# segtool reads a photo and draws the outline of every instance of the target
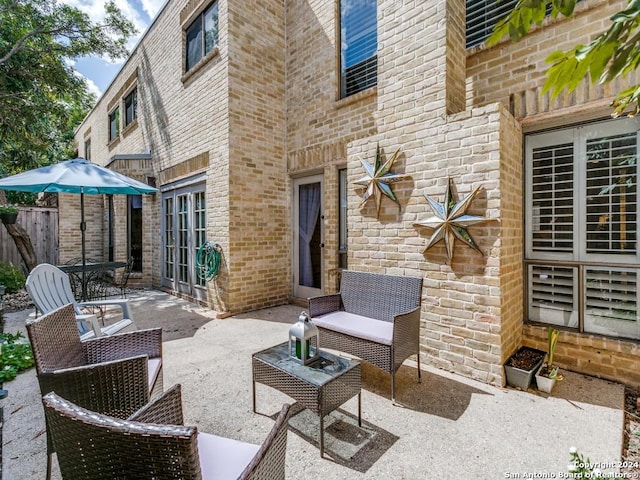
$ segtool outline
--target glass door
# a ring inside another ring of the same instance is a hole
[[[205,189],[204,184],[200,183],[196,185],[163,192],[163,266],[162,285],[206,302],[206,282],[198,276],[195,261],[199,247],[206,241],[206,222]]]
[[[323,179],[322,174],[293,180],[293,263],[292,267],[293,277],[293,297],[306,298],[323,294],[323,269],[324,260],[323,256],[324,244],[323,217]]]

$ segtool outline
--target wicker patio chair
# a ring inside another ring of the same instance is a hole
[[[339,293],[309,298],[309,313],[319,330],[319,341],[321,348],[333,349],[356,356],[391,374],[391,399],[395,404],[395,374],[406,359],[416,354],[418,383],[421,379],[420,360],[420,319],[422,279],[417,277],[382,274],[347,270],[343,270]],[[327,322],[328,317],[334,319]]]
[[[290,405],[284,405],[271,431],[261,446],[200,432],[193,426],[183,426],[183,416],[180,385],[176,385],[125,421],[84,409],[51,392],[43,397],[43,405],[63,478],[76,480],[149,479],[157,480],[178,479],[182,480],[203,479],[281,480],[285,478],[285,461],[288,421],[290,414]]]
[[[71,303],[77,316],[78,327],[83,340],[96,336],[110,335],[127,330],[135,329],[132,312],[126,299],[113,299],[84,302],[76,302],[68,275],[57,267],[44,263],[36,266],[30,273],[26,281],[25,287],[37,309],[41,313],[48,313],[64,305]],[[88,308],[104,307],[111,305],[119,307],[122,311],[122,319],[103,328],[97,323],[96,316],[92,313],[88,314],[82,310]],[[88,327],[87,322],[91,323],[91,328]]]
[[[41,395],[54,391],[84,408],[125,419],[163,391],[162,358],[162,328],[135,331],[81,341],[77,327],[73,306],[69,304],[37,318],[27,321],[26,326],[33,352]],[[51,457],[54,452],[49,431],[47,427],[47,479],[51,474]]]

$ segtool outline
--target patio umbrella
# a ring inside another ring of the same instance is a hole
[[[80,194],[81,206],[81,221],[80,225],[83,269],[82,296],[84,300],[86,256],[85,251],[85,233],[86,225],[84,217],[84,194],[120,194],[135,195],[153,193],[158,192],[155,188],[121,174],[88,161],[82,158],[74,159],[43,167],[0,179],[0,189],[35,193],[44,192]]]

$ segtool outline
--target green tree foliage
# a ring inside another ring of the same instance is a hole
[[[76,8],[61,4],[56,0],[0,0],[0,177],[69,158],[74,152],[73,131],[96,100],[88,93],[86,82],[69,67],[69,61],[86,55],[100,55],[115,59],[127,56],[126,41],[136,30],[110,0],[105,6],[107,14],[103,22],[98,23]]]
[[[25,277],[21,270],[15,266],[9,263],[0,262],[0,285],[4,285],[6,288],[6,293],[14,293],[24,288],[25,284]]]
[[[543,92],[551,92],[552,99],[565,90],[569,92],[574,90],[587,74],[592,82],[605,84],[638,68],[640,61],[640,0],[629,0],[627,7],[611,17],[611,26],[585,45],[580,44],[567,51],[556,51],[546,59],[551,65],[548,70]],[[544,20],[548,9],[552,17],[562,16],[570,18],[573,14],[577,0],[519,0],[513,11],[497,24],[487,43],[490,47],[507,35],[515,42],[527,34],[534,25],[540,25]],[[618,93],[612,104],[615,117],[626,113],[634,117],[640,110],[640,85],[636,85]]]

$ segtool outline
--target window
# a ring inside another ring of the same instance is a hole
[[[201,246],[207,241],[206,236],[206,200],[204,191],[194,192],[193,197],[194,206],[193,209],[194,222],[193,231],[195,239],[194,246],[194,258],[197,258],[197,254]],[[205,278],[202,278],[198,273],[198,266],[196,266],[195,284],[202,287],[206,286]]]
[[[116,107],[109,115],[109,141],[112,141],[118,137],[120,133],[120,116],[119,107]]]
[[[483,43],[493,32],[495,25],[514,9],[519,0],[466,0],[466,49]],[[546,15],[551,14],[551,5],[547,5]]]
[[[528,316],[530,320],[574,328],[584,332],[639,339],[640,333],[638,314],[638,278],[640,258],[638,254],[638,179],[637,160],[640,123],[635,119],[601,122],[564,130],[528,136],[526,140],[525,170],[526,180],[526,214],[527,230],[526,243],[528,298]]]
[[[339,213],[338,233],[339,235],[338,260],[338,268],[347,268],[347,240],[348,236],[347,231],[347,214],[348,210],[347,191],[347,169],[341,169],[338,171],[339,181],[338,205]]]
[[[214,50],[218,43],[218,2],[216,1],[207,8],[203,13],[199,14],[196,18],[188,27],[186,31],[186,71],[188,71],[196,65],[201,59],[205,57]]]
[[[468,48],[483,43],[491,34],[496,24],[509,13],[512,11],[518,2],[518,0],[504,0],[500,1],[492,0],[466,0],[466,47]]]
[[[165,198],[164,203],[164,277],[172,281],[174,277],[174,259],[176,243],[174,233],[175,224],[174,205],[174,198]]]
[[[88,161],[92,160],[91,159],[91,139],[89,138],[85,140],[84,149],[84,158]]]
[[[142,239],[142,226],[143,222],[142,209],[142,195],[128,195],[128,253],[127,258],[133,257],[133,266],[132,271],[141,272],[142,270],[142,252],[143,248]]]
[[[341,32],[341,97],[346,97],[376,85],[377,81],[377,0],[341,0],[340,20]]]
[[[137,117],[137,88],[130,93],[126,96],[124,100],[125,112],[125,127],[131,124]]]

